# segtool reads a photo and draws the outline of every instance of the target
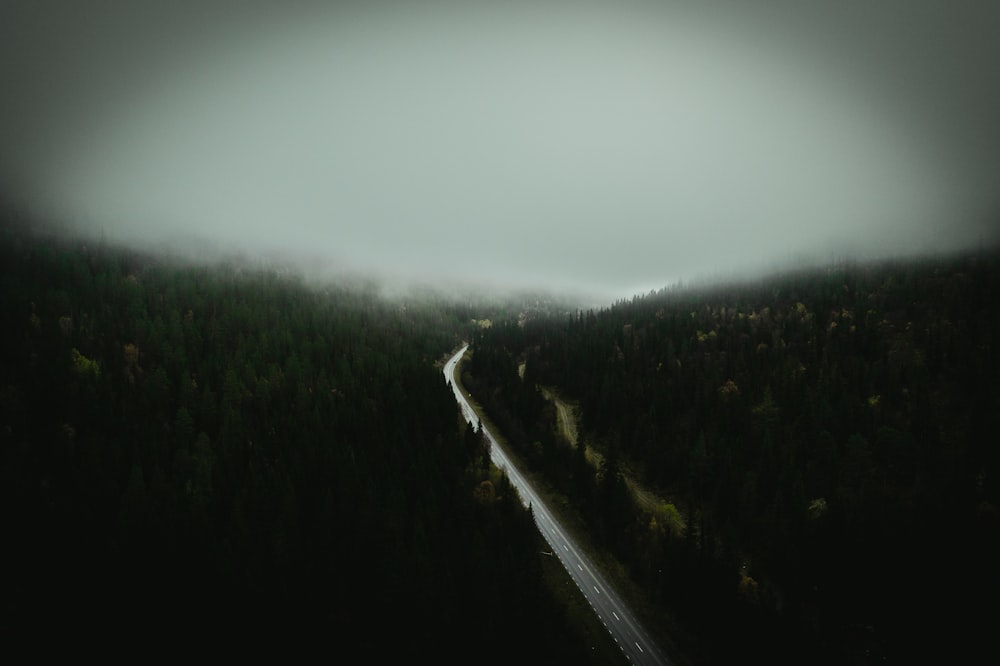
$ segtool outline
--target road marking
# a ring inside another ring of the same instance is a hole
[[[555,554],[554,542],[564,536],[554,517],[546,511],[539,498],[526,487],[527,481],[522,477],[503,453],[493,435],[487,428],[483,427],[482,432],[488,439],[491,445],[491,457],[496,465],[505,472],[521,494],[526,506],[538,507],[535,513],[536,523],[552,547],[551,551],[539,551],[544,554],[551,556]],[[479,418],[476,412],[458,389],[457,383],[452,381],[460,355],[456,355],[445,369],[449,384],[458,399],[464,416],[474,425]],[[633,654],[624,649],[625,636],[619,639],[607,624],[590,599],[587,599],[589,605],[612,635],[629,662],[634,663]],[[568,570],[569,561],[568,554],[576,554],[576,550],[569,547],[567,539],[563,539],[562,547],[567,555],[558,557]],[[561,420],[565,422],[567,413],[563,405],[557,404]],[[578,556],[577,567],[583,573],[589,571],[582,566],[582,556]],[[582,593],[584,580],[581,578],[573,581]],[[614,619],[619,623],[625,623],[616,611],[612,611]],[[645,652],[644,647],[634,640],[634,645],[641,654]],[[596,595],[603,595],[602,591],[597,585],[591,583]],[[596,580],[596,576],[591,576],[591,580]],[[465,352],[467,346],[460,351]],[[590,595],[584,594],[585,598]]]

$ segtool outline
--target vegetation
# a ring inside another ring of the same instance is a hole
[[[992,613],[984,611],[1000,591],[1000,538],[997,434],[1000,430],[1000,370],[995,342],[1000,316],[1000,253],[982,251],[963,255],[861,265],[846,263],[821,270],[792,272],[741,284],[658,291],[596,311],[496,321],[476,333],[466,384],[523,457],[566,497],[600,543],[622,561],[651,599],[683,622],[689,635],[682,642],[695,662],[722,663],[755,657],[795,663],[873,663],[986,650]],[[559,435],[553,407],[538,387],[554,387],[580,405],[582,441],[574,449]],[[622,476],[626,466],[669,501],[651,509],[633,498]],[[588,465],[583,448],[589,443],[605,455],[600,470]]]
[[[79,238],[49,236],[12,223],[4,226],[1,247],[4,361],[0,366],[0,517],[4,527],[0,627],[8,638],[39,638],[78,632],[148,637],[150,647],[232,639],[234,649],[275,640],[289,649],[318,644],[335,657],[367,650],[378,660],[504,663],[525,655],[552,663],[588,663],[589,657],[543,583],[537,529],[504,478],[491,469],[479,439],[460,419],[455,400],[434,362],[466,336],[472,315],[462,304],[380,299],[370,288],[308,285],[293,276],[236,264],[186,264]]]
[[[461,379],[521,458],[553,491],[671,622],[672,641],[694,664],[761,658],[786,663],[870,663],[975,653],[988,648],[991,613],[982,612],[1000,591],[1000,536],[997,435],[1000,417],[997,352],[1000,252],[791,272],[754,282],[660,291],[585,313],[542,298],[453,300],[430,294],[382,297],[375,285],[314,284],[270,267],[183,261],[65,235],[31,231],[8,215],[0,240],[3,363],[0,367],[0,518],[4,527],[0,631],[9,638],[128,633],[159,645],[192,646],[203,639],[323,647],[339,656],[364,648],[380,660],[597,662],[570,616],[580,611],[554,578],[537,530],[476,433],[463,422],[438,366],[444,352],[469,339],[474,351]],[[573,401],[582,417],[575,446],[561,434],[548,389]],[[659,503],[635,497],[632,480],[656,491]]]

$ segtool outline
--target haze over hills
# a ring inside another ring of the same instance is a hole
[[[359,640],[389,658],[491,663],[622,663],[620,652],[545,545],[481,436],[465,423],[435,364],[468,341],[471,353],[457,375],[553,505],[681,664],[754,661],[864,664],[988,650],[990,616],[978,610],[998,594],[997,354],[1000,97],[993,70],[1000,57],[1000,4],[969,0],[853,0],[808,7],[790,0],[682,2],[322,2],[10,0],[0,12],[0,235],[3,362],[0,366],[0,515],[6,528],[0,634],[49,639],[54,631],[133,631],[157,641],[248,635],[314,641],[352,655]]]
[[[791,271],[756,280],[672,288],[586,310],[557,295],[462,295],[432,291],[385,296],[377,282],[316,282],[260,262],[193,262],[15,224],[3,225],[1,297],[8,315],[0,399],[4,515],[14,544],[4,551],[4,570],[20,572],[3,605],[4,625],[31,636],[47,627],[92,628],[103,622],[123,623],[154,638],[183,616],[202,632],[213,615],[227,616],[222,632],[250,623],[273,636],[369,638],[404,623],[412,645],[438,646],[442,618],[450,618],[447,655],[462,655],[504,635],[497,663],[529,653],[568,656],[601,640],[548,572],[529,516],[521,514],[472,429],[452,430],[457,408],[432,363],[462,340],[471,340],[473,357],[462,379],[568,520],[639,589],[656,634],[697,663],[726,663],[728,646],[796,664],[804,652],[835,663],[865,663],[863,655],[945,654],[981,644],[984,617],[967,600],[1000,588],[991,564],[1000,554],[996,450],[995,330],[998,250]],[[544,396],[553,388],[578,407],[577,453],[559,432],[557,410]],[[402,549],[437,591],[398,577],[401,564],[385,554]],[[342,566],[360,573],[369,585],[340,586]],[[636,482],[655,489],[656,502],[630,493]],[[950,608],[949,621],[934,621],[928,603]],[[472,621],[455,609],[489,603]],[[359,540],[378,562],[345,545]],[[913,626],[936,640],[913,642]],[[527,632],[525,602],[538,614]],[[919,527],[930,520],[938,539]]]
[[[442,638],[439,619],[448,618],[449,659],[505,636],[496,664],[529,654],[615,664],[615,651],[586,652],[608,639],[545,561],[539,536],[470,428],[452,430],[455,402],[432,381],[434,360],[464,339],[473,344],[463,381],[560,511],[627,588],[674,659],[727,664],[737,651],[789,663],[863,663],[870,654],[893,658],[981,649],[985,618],[968,602],[1000,589],[991,564],[1000,553],[995,447],[997,359],[994,346],[999,249],[994,245],[961,252],[775,271],[754,279],[693,281],[594,306],[547,291],[389,289],[379,280],[310,275],[297,263],[235,255],[146,252],[99,237],[33,223],[23,214],[1,228],[5,273],[0,294],[9,315],[0,407],[6,520],[18,545],[4,552],[4,569],[22,572],[2,612],[23,635],[79,623],[82,599],[102,599],[88,608],[90,621],[133,624],[140,615],[165,628],[183,616],[203,630],[214,613],[228,617],[223,632],[250,623],[271,635],[316,641],[332,635],[370,638],[405,623],[410,642],[432,651]],[[552,389],[577,407],[576,448],[562,436]],[[376,564],[343,544],[358,540],[368,552],[421,551],[404,565],[385,555]],[[400,578],[399,569],[416,565],[437,590]],[[491,609],[471,619],[454,612],[484,599]],[[339,586],[343,566],[372,585]],[[85,551],[71,567],[52,559],[71,548]],[[930,621],[936,606],[952,609],[948,621]],[[138,579],[158,602],[131,591]],[[507,580],[484,590],[479,577]],[[526,631],[524,603],[536,612]],[[363,519],[343,513],[361,503]],[[927,520],[941,538],[924,538]],[[912,641],[914,628],[935,640]]]

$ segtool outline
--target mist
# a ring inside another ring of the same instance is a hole
[[[0,139],[7,148],[0,157],[3,193],[16,203],[78,231],[141,246],[174,245],[288,258],[318,272],[364,271],[395,283],[484,284],[502,288],[540,287],[617,297],[697,278],[749,275],[790,265],[954,250],[996,240],[1000,97],[995,63],[1000,62],[1000,4],[980,2],[843,2],[817,9],[783,1],[683,3],[623,2],[405,3],[87,2],[7,2],[0,23]]]

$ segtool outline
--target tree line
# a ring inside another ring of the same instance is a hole
[[[228,639],[234,651],[279,638],[289,651],[310,644],[335,657],[356,654],[359,647],[379,659],[500,662],[525,656],[551,661],[588,663],[590,656],[541,580],[537,529],[502,475],[490,468],[481,440],[461,419],[453,396],[435,362],[467,336],[473,314],[468,305],[443,299],[414,302],[381,298],[371,289],[337,284],[311,285],[296,277],[237,263],[190,263],[91,239],[41,232],[8,215],[0,241],[3,363],[0,367],[0,503],[4,528],[2,632],[10,638],[117,634],[148,637],[151,645],[192,645],[195,639]]]
[[[798,270],[743,282],[661,290],[590,311],[497,322],[474,337],[469,386],[525,456],[567,498],[601,544],[617,556],[653,601],[674,613],[690,633],[689,651],[699,660],[719,662],[754,653],[791,662],[865,663],[968,650],[988,644],[989,614],[980,611],[1000,589],[995,563],[1000,552],[998,508],[998,357],[995,345],[1000,297],[1000,252],[984,250],[956,255],[867,263],[845,262],[822,269]],[[555,387],[581,405],[583,439],[606,455],[604,469],[588,468],[581,452],[557,441],[554,417],[538,386]],[[670,501],[656,511],[638,504],[621,481],[621,463]]]

